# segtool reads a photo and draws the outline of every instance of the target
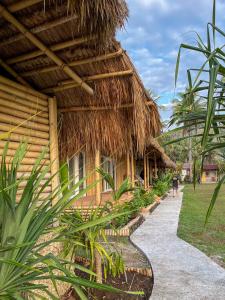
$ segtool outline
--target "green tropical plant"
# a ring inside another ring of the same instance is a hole
[[[10,164],[6,163],[8,144],[7,142],[1,159],[0,170],[0,299],[9,300],[19,300],[26,299],[27,296],[32,299],[59,299],[49,289],[46,280],[51,281],[57,295],[57,283],[62,282],[66,282],[72,285],[81,299],[88,299],[85,295],[85,288],[96,288],[117,293],[122,291],[115,288],[95,283],[76,276],[73,270],[79,269],[89,274],[95,275],[91,271],[79,265],[56,256],[49,252],[49,247],[54,244],[60,242],[63,238],[58,222],[59,216],[90,189],[95,185],[90,186],[75,196],[73,194],[80,182],[75,185],[68,191],[64,193],[67,188],[67,184],[54,190],[46,197],[42,199],[41,194],[50,183],[54,176],[59,174],[55,174],[46,179],[46,175],[49,171],[50,166],[43,166],[42,161],[45,156],[45,151],[40,155],[33,167],[29,177],[17,179],[17,174],[22,161],[26,154],[27,148],[27,144],[21,144],[17,150]],[[81,231],[106,221],[104,218],[85,223],[75,228],[75,232]],[[22,194],[19,202],[17,202],[18,189],[22,188]],[[22,182],[25,183],[24,189],[19,186]]]
[[[225,31],[216,25],[216,0],[213,0],[213,6],[212,21],[207,24],[207,38],[205,43],[204,39],[196,32],[196,44],[181,44],[178,54],[175,75],[175,82],[177,82],[179,71],[181,52],[186,49],[191,51],[200,56],[204,59],[204,63],[200,67],[188,69],[187,71],[188,87],[188,94],[193,96],[194,93],[198,93],[202,98],[206,100],[206,107],[202,111],[190,112],[182,118],[180,125],[185,122],[189,128],[197,125],[199,129],[199,133],[191,135],[200,137],[202,150],[201,155],[202,166],[206,156],[210,154],[212,151],[221,149],[225,147],[225,82],[224,78],[225,74],[225,58],[224,45]],[[207,222],[215,203],[220,187],[225,180],[225,176],[223,176],[220,181],[213,195],[206,218]],[[182,130],[184,126],[180,126],[177,130]],[[218,35],[221,39],[216,39]],[[218,40],[222,41],[219,45]]]
[[[87,212],[83,212],[78,209],[71,213],[65,213],[61,219],[63,227],[64,242],[63,253],[67,258],[69,255],[71,260],[75,260],[75,257],[80,255],[90,259],[90,267],[91,271],[96,271],[97,275],[97,278],[90,273],[90,280],[96,280],[101,283],[102,279],[102,266],[104,271],[104,278],[106,279],[108,274],[114,275],[114,277],[124,273],[124,266],[122,257],[115,247],[109,244],[107,237],[105,234],[105,229],[111,227],[111,221],[118,216],[118,212],[114,213],[112,204],[109,202],[102,207],[101,206],[92,208]],[[74,229],[87,223],[88,222],[95,222],[100,219],[105,220],[102,223],[84,230],[80,230],[79,232],[74,232]],[[101,264],[101,269],[98,274],[96,263],[96,256],[97,254],[97,259],[100,258]]]
[[[154,182],[153,189],[153,193],[160,197],[162,196],[170,189],[171,185],[172,178],[172,174],[168,172],[169,173],[165,173],[161,174],[159,178]]]

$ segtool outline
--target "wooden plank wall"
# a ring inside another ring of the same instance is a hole
[[[16,89],[13,83],[6,79],[6,83],[2,82],[0,77],[0,156],[1,158],[6,141],[9,140],[9,147],[7,159],[8,164],[11,161],[21,141],[26,141],[28,144],[28,151],[25,157],[19,170],[18,176],[25,176],[29,175],[36,160],[44,149],[47,148],[47,152],[43,164],[45,166],[50,164],[49,142],[50,138],[49,131],[49,117],[48,98],[42,97],[42,98],[34,94],[28,88],[25,93],[25,87],[16,84]],[[50,185],[43,191],[42,197],[46,196],[52,190]],[[22,183],[18,192],[18,200],[22,192],[22,189],[26,182]],[[48,173],[46,177],[50,177],[50,172]]]

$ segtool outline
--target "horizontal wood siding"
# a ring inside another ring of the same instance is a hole
[[[21,141],[24,141],[28,143],[28,151],[20,167],[18,176],[24,176],[25,179],[29,175],[36,160],[45,148],[47,151],[44,159],[42,162],[44,167],[50,164],[49,141],[50,141],[49,128],[48,99],[40,98],[29,93],[29,89],[27,92],[19,92],[19,96],[16,96],[12,86],[12,92],[10,92],[10,85],[6,85],[5,89],[3,82],[0,85],[0,161],[6,141],[9,141],[9,148],[8,152],[7,163],[10,164]],[[51,184],[49,184],[40,196],[44,199],[51,191]],[[25,182],[21,182],[18,192],[17,199],[18,201],[20,198]],[[49,171],[48,178],[50,175]]]

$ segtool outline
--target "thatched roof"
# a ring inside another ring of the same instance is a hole
[[[56,96],[59,110],[61,157],[71,156],[75,152],[86,146],[88,151],[93,152],[98,148],[104,154],[114,156],[121,156],[133,148],[137,153],[142,154],[150,144],[150,138],[159,135],[161,125],[157,106],[149,97],[129,58],[115,39],[116,29],[123,26],[128,14],[126,3],[122,0],[74,0],[46,1],[45,8],[43,5],[44,1],[36,0],[19,1],[21,5],[14,5],[16,1],[5,0],[1,2],[0,13],[0,56],[2,60],[0,64],[20,82],[27,83],[36,89],[52,96]],[[38,38],[39,42],[23,38],[12,16]],[[42,45],[47,47],[44,52],[37,48],[41,41]],[[24,8],[25,3],[32,2],[36,4]],[[10,13],[10,17],[4,6]]]
[[[165,152],[164,148],[159,144],[157,140],[152,138],[151,140],[151,144],[147,150],[147,152],[150,157],[152,156],[152,160],[153,158],[153,154],[157,155],[156,156],[158,166],[161,167],[165,168],[176,169],[176,165],[169,157]]]

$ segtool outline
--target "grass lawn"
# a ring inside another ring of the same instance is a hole
[[[225,268],[225,185],[222,186],[220,193],[211,216],[207,225],[204,228],[204,223],[206,214],[215,185],[216,184],[203,184],[197,186],[195,192],[192,185],[186,185],[184,188],[184,196],[183,203],[180,215],[178,234],[179,237],[193,245],[205,253],[223,266]]]

